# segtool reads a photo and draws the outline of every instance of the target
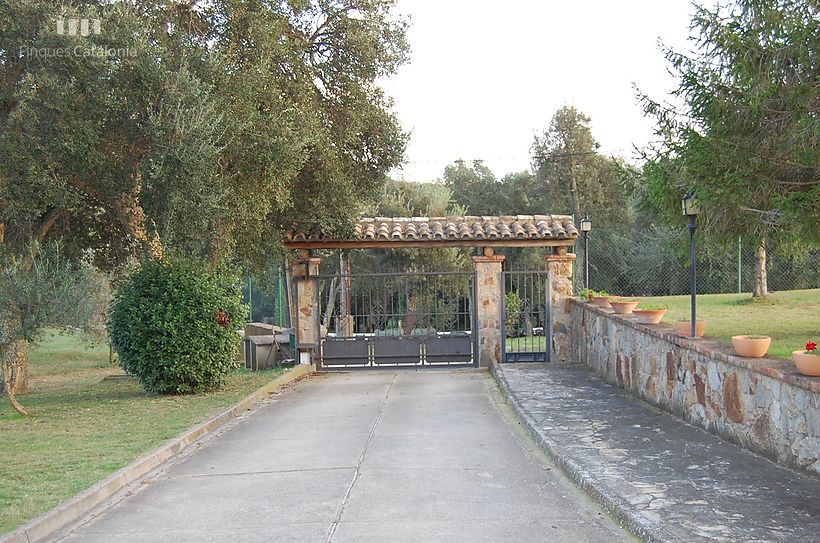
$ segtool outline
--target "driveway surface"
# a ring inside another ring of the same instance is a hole
[[[541,452],[510,413],[489,373],[478,371],[372,371],[318,375],[269,400],[218,435],[185,454],[139,488],[60,537],[65,542],[220,541],[265,542],[427,542],[433,541],[498,542],[528,541],[593,542],[634,540],[568,480]]]

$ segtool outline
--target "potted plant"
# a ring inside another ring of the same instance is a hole
[[[620,314],[625,315],[631,314],[632,312],[639,303],[639,300],[635,299],[627,298],[619,298],[615,300],[610,300],[610,304],[616,314]]]
[[[675,324],[677,335],[680,337],[691,337],[691,320],[686,320],[684,321],[677,321]],[[696,337],[702,337],[705,333],[707,321],[706,320],[696,319]]]
[[[580,291],[579,295],[582,300],[586,302],[593,303],[593,298],[598,294],[594,289],[585,288]]]
[[[607,309],[611,309],[610,300],[612,297],[605,291],[597,291],[591,299],[595,305],[601,308]]]
[[[732,336],[732,342],[735,352],[740,356],[750,358],[760,358],[766,355],[771,343],[771,337],[759,335],[739,335],[737,336]]]
[[[637,323],[648,325],[654,325],[659,324],[664,315],[667,311],[667,306],[662,304],[648,304],[642,306],[641,309],[633,309],[633,313],[637,318]]]
[[[820,376],[820,355],[817,350],[817,342],[807,342],[804,350],[793,351],[792,358],[796,365],[799,372],[804,375],[811,376]]]

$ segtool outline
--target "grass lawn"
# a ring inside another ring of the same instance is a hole
[[[121,373],[120,368],[108,366],[108,346],[87,346],[77,337],[51,333],[39,344],[30,349],[32,380],[31,392],[17,398],[35,415],[27,418],[13,411],[4,396],[0,396],[0,535],[14,529],[88,487],[182,432],[243,398],[275,377],[281,370],[251,372],[241,369],[231,375],[227,385],[218,392],[194,396],[152,396],[145,394],[136,380],[103,381],[104,376]]]
[[[546,337],[538,335],[540,336],[533,336],[511,337],[506,338],[505,347],[505,352],[544,352],[546,347]]]
[[[790,359],[792,351],[803,348],[807,340],[820,341],[820,289],[775,292],[764,300],[753,300],[750,294],[733,294],[699,295],[697,299],[697,316],[707,320],[706,335],[731,341],[732,335],[767,335],[773,337],[769,355]],[[643,305],[651,303],[665,303],[669,308],[664,321],[690,320],[690,302],[688,296],[668,296],[664,297],[641,297]]]

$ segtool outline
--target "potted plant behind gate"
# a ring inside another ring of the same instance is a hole
[[[771,337],[760,335],[739,335],[737,336],[732,336],[732,342],[735,352],[740,356],[750,358],[760,358],[766,355],[771,343]]]
[[[648,325],[655,325],[660,323],[667,310],[667,306],[662,304],[647,304],[649,305],[644,305],[639,309],[633,309],[633,313],[636,317],[638,323]]]
[[[804,375],[811,376],[820,376],[820,355],[817,350],[817,342],[807,342],[804,350],[793,351],[792,357],[799,372]]]
[[[639,300],[630,298],[618,298],[609,301],[612,308],[616,314],[627,315],[631,314],[635,308],[639,303]]]

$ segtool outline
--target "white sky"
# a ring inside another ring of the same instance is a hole
[[[563,1],[510,0],[491,2],[479,0],[400,0],[399,11],[410,15],[411,61],[395,76],[381,83],[389,96],[393,96],[402,127],[412,133],[404,167],[392,173],[393,178],[422,181],[440,178],[446,165],[461,157],[466,160],[483,159],[497,176],[529,168],[529,150],[535,131],[545,129],[554,111],[569,103],[592,118],[592,130],[604,153],[634,158],[633,145],[643,146],[651,137],[651,122],[643,117],[632,87],[633,82],[654,98],[663,98],[675,85],[658,45],[658,38],[677,49],[686,48],[691,9],[689,0],[589,0]]]

